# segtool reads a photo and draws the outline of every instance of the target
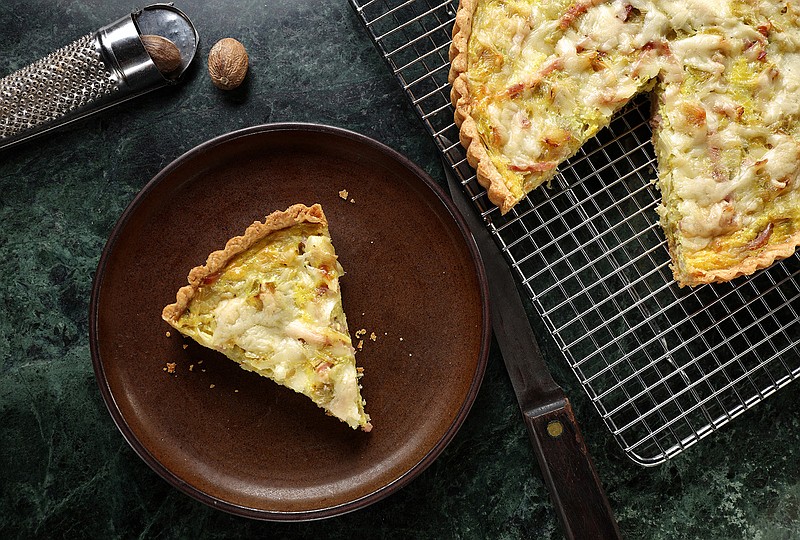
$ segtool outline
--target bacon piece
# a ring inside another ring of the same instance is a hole
[[[203,286],[210,285],[216,282],[220,276],[219,272],[206,276],[202,279],[202,283],[201,283]]]
[[[653,40],[649,41],[642,46],[641,51],[649,51],[654,50],[664,55],[671,55],[671,49],[668,42],[663,39],[659,40]]]
[[[713,179],[717,182],[724,182],[728,180],[728,176],[722,163],[721,145],[719,135],[715,132],[707,134],[708,153],[712,168],[711,174]]]
[[[680,110],[686,118],[687,122],[692,125],[698,127],[705,125],[706,119],[706,111],[702,106],[694,103],[683,102],[680,106]]]
[[[711,170],[712,178],[717,182],[724,182],[728,179],[722,168],[721,159],[721,149],[716,146],[709,146],[708,151],[712,166],[712,172]]]
[[[554,58],[543,65],[538,72],[534,73],[528,80],[517,83],[509,87],[506,93],[511,98],[516,97],[526,89],[530,88],[534,88],[540,85],[546,76],[555,71],[563,69],[563,58]]]
[[[513,98],[517,96],[526,88],[526,84],[521,82],[513,85],[508,88],[506,92],[509,97]]]
[[[329,369],[333,367],[334,364],[328,361],[323,361],[315,367],[315,371],[319,374],[322,375],[326,373]]]
[[[765,245],[768,241],[771,236],[773,228],[773,224],[771,221],[753,240],[744,245],[744,249],[749,250],[759,249]]]
[[[634,7],[630,4],[625,4],[624,9],[624,13],[621,19],[624,22],[626,22],[634,10]]]
[[[591,58],[591,66],[593,71],[597,72],[603,70],[607,68],[607,66],[604,61],[605,54],[600,53],[595,55]]]
[[[515,165],[513,164],[509,165],[509,169],[513,171],[520,172],[543,172],[551,170],[557,167],[558,162],[552,161],[546,162],[536,162],[528,165],[522,166]]]
[[[736,120],[740,120],[744,114],[745,110],[743,106],[732,103],[725,103],[721,104],[716,104],[711,108],[715,113],[727,116],[729,118]]]
[[[323,296],[327,295],[328,291],[330,290],[328,285],[326,283],[322,283],[320,286],[316,287],[315,292],[316,296],[320,297]]]
[[[569,7],[559,21],[559,28],[563,31],[570,27],[574,22],[577,19],[588,11],[593,6],[598,4],[601,0],[586,0],[584,1],[575,3]]]
[[[639,50],[639,57],[634,65],[631,73],[633,77],[638,77],[642,68],[646,66],[653,61],[653,56],[655,55],[665,58],[672,59],[672,54],[668,41],[661,39],[663,40],[649,41],[642,46]]]
[[[561,128],[553,127],[547,131],[543,138],[543,142],[548,145],[554,147],[558,147],[572,139],[572,136],[570,132]]]

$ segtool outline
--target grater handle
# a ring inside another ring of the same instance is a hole
[[[524,412],[523,416],[544,478],[559,516],[566,538],[571,539],[616,540],[622,538],[618,526],[568,399],[564,396],[564,400],[554,406]]]

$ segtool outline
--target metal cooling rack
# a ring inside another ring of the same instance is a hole
[[[667,248],[655,210],[660,196],[652,184],[656,176],[649,124],[650,103],[646,96],[631,103],[571,160],[563,164],[550,189],[538,189],[504,216],[489,202],[459,144],[449,96],[448,55],[457,0],[349,0],[445,158],[460,177],[590,399],[626,454],[641,465],[656,465],[680,453],[796,378],[800,373],[800,254],[734,283],[679,289],[672,279]]]

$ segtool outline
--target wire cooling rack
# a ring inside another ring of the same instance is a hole
[[[633,101],[572,159],[562,165],[550,189],[538,189],[504,216],[489,202],[459,144],[449,95],[448,56],[457,0],[349,0],[445,158],[460,177],[584,389],[625,453],[642,466],[656,465],[680,453],[796,378],[800,371],[800,253],[765,270],[730,283],[680,289],[672,279],[667,248],[655,210],[660,196],[652,183],[656,175],[649,123],[650,104],[647,96]]]

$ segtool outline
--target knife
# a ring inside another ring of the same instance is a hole
[[[562,388],[554,381],[544,360],[529,322],[511,270],[485,224],[475,213],[476,209],[448,163],[443,159],[444,169],[453,202],[460,211],[478,246],[488,279],[488,283],[493,330],[511,381],[545,482],[567,539],[621,539],[621,534],[568,399]]]

